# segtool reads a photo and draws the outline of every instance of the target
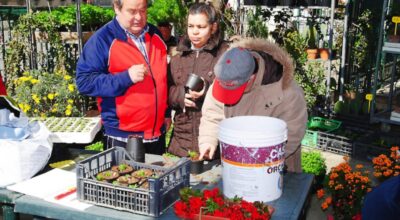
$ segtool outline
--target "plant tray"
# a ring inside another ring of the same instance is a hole
[[[303,139],[301,143],[303,147],[317,149],[324,151],[331,152],[337,154],[348,156],[351,156],[353,147],[352,140],[346,137],[332,134],[319,131],[314,131],[306,130],[306,134]]]
[[[123,148],[116,147],[102,152],[78,163],[77,168],[77,195],[79,200],[88,203],[149,216],[157,217],[163,214],[173,203],[179,199],[179,190],[185,187],[189,187],[190,169],[190,160],[186,158],[182,158],[172,167],[165,167],[136,162],[133,160]],[[130,188],[122,186],[117,186],[110,183],[97,181],[95,177],[99,173],[106,170],[111,169],[111,167],[121,163],[127,163],[135,169],[147,168],[153,171],[162,172],[162,174],[156,178],[148,178],[149,189],[137,188]]]
[[[304,137],[302,141],[301,140],[301,145],[307,147],[311,148],[315,148],[317,147],[318,135],[318,131],[306,130],[305,136]]]
[[[326,151],[346,156],[351,156],[353,147],[352,140],[346,137],[332,134],[323,132],[319,132],[317,148]]]
[[[75,117],[50,117],[52,118],[47,118],[43,120],[46,126],[52,133],[50,137],[53,143],[83,143],[81,144],[91,143],[94,139],[95,136],[101,127],[101,119],[98,117],[81,117],[83,118]]]
[[[335,120],[331,119],[327,119],[320,117],[312,117],[308,124],[308,128],[311,129],[316,129],[321,130],[326,132],[330,132],[338,129],[340,126],[342,122],[340,121]]]

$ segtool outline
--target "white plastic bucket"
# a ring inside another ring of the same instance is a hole
[[[282,195],[283,181],[284,153],[284,149],[287,138],[287,126],[285,122],[276,118],[260,116],[240,116],[223,120],[219,126],[219,137],[221,153],[223,180],[223,193],[226,197],[231,198],[238,196],[249,202],[260,201],[267,202],[277,199]]]

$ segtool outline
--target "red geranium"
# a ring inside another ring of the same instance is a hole
[[[265,220],[270,219],[273,208],[261,202],[255,202],[253,203],[245,201],[240,198],[228,199],[224,199],[218,188],[215,188],[211,190],[205,190],[202,192],[199,190],[193,190],[189,188],[185,188],[180,191],[181,200],[175,203],[174,210],[177,216],[186,219],[195,219],[195,215],[202,214],[219,217],[223,217],[235,220]]]

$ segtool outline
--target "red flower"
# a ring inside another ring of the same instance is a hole
[[[176,201],[174,208],[174,212],[175,212],[177,216],[184,217],[186,217],[187,210],[187,206],[184,202],[180,201],[178,201],[177,203]]]
[[[261,220],[265,219],[268,220],[270,217],[270,213],[266,210],[270,207],[260,202],[251,203],[238,198],[232,199],[234,200],[224,199],[220,193],[218,187],[211,190],[206,190],[202,193],[198,191],[192,190],[188,188],[180,190],[181,200],[176,203],[174,209],[175,212],[179,217],[189,219],[193,219],[195,214],[200,214],[200,209],[202,214],[221,217],[224,217],[235,220]]]

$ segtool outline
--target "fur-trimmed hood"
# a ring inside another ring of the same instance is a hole
[[[274,60],[282,65],[282,88],[285,89],[290,85],[293,79],[294,75],[294,68],[293,61],[290,55],[282,48],[276,44],[270,41],[263,39],[255,38],[257,39],[249,38],[245,38],[231,44],[230,48],[239,47],[245,48],[256,52],[261,51],[271,56]]]

